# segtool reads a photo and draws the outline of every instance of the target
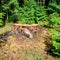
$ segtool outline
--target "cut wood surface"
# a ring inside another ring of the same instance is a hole
[[[15,24],[13,25],[20,26],[39,26],[39,24]]]
[[[31,31],[33,31],[38,30],[39,26],[39,24],[29,24],[31,25],[27,24],[14,24],[13,29],[14,31],[19,30],[20,30],[20,31],[25,29],[25,28]]]

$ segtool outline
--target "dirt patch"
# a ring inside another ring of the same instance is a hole
[[[27,60],[25,59],[30,60],[39,60],[39,57],[42,56],[41,58],[43,58],[46,60],[57,60],[53,58],[49,55],[47,55],[45,50],[46,48],[45,42],[45,38],[49,36],[49,32],[47,28],[42,28],[39,30],[41,31],[33,35],[35,36],[31,39],[27,38],[27,37],[20,34],[19,36],[13,35],[8,37],[6,43],[2,46],[1,50],[2,49],[3,54],[2,55],[4,54],[5,59],[2,58],[2,60]],[[38,52],[38,53],[35,52],[39,51]],[[41,55],[39,55],[40,52]],[[35,55],[35,53],[36,53],[36,54]],[[30,57],[31,57],[31,58],[30,59]],[[38,57],[38,58],[37,59],[37,57]],[[42,60],[43,60],[44,59],[42,59]]]

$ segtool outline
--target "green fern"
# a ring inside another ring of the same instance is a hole
[[[52,13],[54,14],[50,14],[49,19],[49,25],[55,27],[60,26],[60,17],[58,13]]]
[[[60,32],[54,29],[51,29],[51,34],[52,40],[51,45],[52,43],[53,48],[51,48],[52,53],[58,56],[60,56]]]
[[[3,22],[4,14],[6,13],[1,12],[0,15],[0,26],[3,26]]]

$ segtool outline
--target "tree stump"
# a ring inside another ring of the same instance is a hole
[[[30,24],[32,25],[26,24],[14,24],[13,29],[12,27],[13,32],[17,35],[20,33],[21,33],[29,38],[33,38],[33,33],[34,33],[38,32],[39,28],[39,25],[37,24]]]

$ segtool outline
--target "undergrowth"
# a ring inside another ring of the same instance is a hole
[[[55,56],[60,56],[60,31],[58,31],[54,29],[50,29],[51,33],[50,33],[52,41],[51,40],[52,47],[51,45],[51,50],[52,54],[57,55]]]

